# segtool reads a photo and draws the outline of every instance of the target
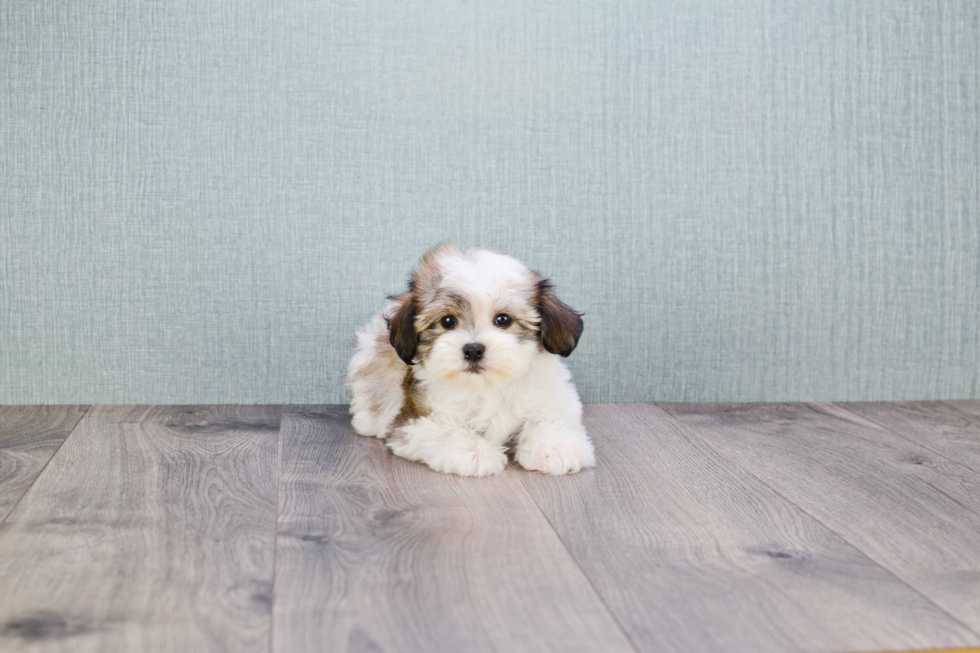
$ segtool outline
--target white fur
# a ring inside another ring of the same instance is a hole
[[[403,380],[410,367],[400,360],[389,343],[385,315],[390,317],[392,306],[360,330],[346,380],[352,392],[351,412],[355,431],[361,435],[387,438],[389,448],[397,455],[427,464],[434,470],[466,476],[483,476],[498,473],[506,467],[508,448],[522,467],[550,474],[574,473],[595,464],[594,449],[582,423],[582,406],[570,374],[558,355],[545,351],[537,339],[523,339],[493,323],[499,312],[530,312],[537,315],[529,304],[535,277],[520,261],[482,249],[460,254],[454,251],[437,259],[440,273],[439,289],[465,296],[469,309],[457,328],[440,334],[428,354],[412,368],[417,389],[429,412],[392,428],[404,400]],[[475,341],[485,345],[484,369],[474,374],[461,354],[463,345]]]

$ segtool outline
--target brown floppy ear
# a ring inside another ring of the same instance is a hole
[[[394,297],[400,304],[393,316],[388,321],[390,335],[389,339],[392,346],[396,351],[399,357],[408,365],[413,365],[413,359],[417,351],[418,339],[414,324],[416,313],[413,291],[410,291],[398,297]]]
[[[575,348],[582,333],[584,325],[580,314],[558,299],[554,293],[551,283],[547,280],[538,281],[537,299],[537,309],[541,318],[541,343],[548,352],[566,357],[570,355]]]

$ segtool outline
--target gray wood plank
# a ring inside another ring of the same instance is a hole
[[[837,405],[885,429],[914,441],[980,473],[980,415],[975,415],[946,402],[924,402],[902,402],[842,403]]]
[[[632,647],[525,490],[512,467],[494,478],[468,479],[441,474],[389,454],[381,441],[353,435],[345,406],[287,408],[284,412],[282,462],[274,608],[274,650],[280,653],[307,651],[452,651],[628,651]]]
[[[598,467],[572,477],[552,478],[526,472],[522,480],[638,648],[645,651],[850,651],[957,645],[979,641],[967,629],[798,508],[721,455],[657,407],[648,405],[587,405],[584,420],[597,445]]]
[[[87,406],[0,406],[0,524],[4,520],[85,413]]]
[[[980,400],[955,400],[953,401],[944,402],[958,409],[971,414],[974,415],[980,416]]]
[[[275,535],[279,409],[275,407],[221,407],[94,407],[86,415],[0,529],[0,649],[7,651],[268,651]]]
[[[664,406],[675,418],[688,425],[719,450],[808,512],[972,629],[980,633],[980,480],[977,473],[832,404],[676,405]]]

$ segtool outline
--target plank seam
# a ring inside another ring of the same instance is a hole
[[[604,597],[595,586],[591,578],[577,559],[561,536],[557,531],[551,521],[528,489],[524,481],[523,474],[518,474],[522,487],[529,498],[550,528],[562,547],[586,580],[593,592],[612,619],[634,651],[640,653],[640,649],[634,641],[621,622],[618,616],[610,607],[607,603]]]
[[[955,465],[964,467],[974,472],[980,472],[980,469],[974,469],[972,465],[966,462],[954,459],[948,455],[931,447],[928,443],[918,441],[907,436],[897,432],[890,428],[869,417],[856,413],[840,403],[834,402],[834,406],[857,418],[868,422],[882,429],[890,434],[900,438],[915,445],[923,448],[948,461]],[[966,419],[973,416],[947,403],[943,402],[945,407],[963,415]]]
[[[274,614],[276,578],[278,554],[278,525],[280,509],[281,468],[282,458],[284,407],[280,404],[280,421],[278,433],[277,474],[274,533],[272,583],[270,593],[269,622],[269,636],[268,649],[270,653],[274,650],[274,635],[275,621]]]
[[[26,495],[33,487],[52,461],[58,454],[64,446],[65,442],[73,435],[88,414],[92,406],[89,405],[84,407],[81,417],[77,421],[66,436],[48,459],[34,478],[18,499],[14,502],[9,510],[0,520],[0,526],[6,521]]]
[[[700,436],[694,428],[678,420],[659,404],[652,404],[676,425],[683,429],[733,465],[740,469],[804,514],[828,530],[880,569],[932,605],[939,611],[977,637],[980,644],[980,634],[949,612],[903,578],[877,560],[870,554],[802,507],[784,495],[764,480],[713,445],[709,439]]]

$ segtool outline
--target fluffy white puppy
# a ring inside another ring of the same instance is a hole
[[[358,333],[356,347],[345,380],[352,393],[353,428],[359,435],[387,438],[387,445],[396,455],[424,463],[438,471],[466,476],[484,476],[500,472],[506,466],[508,448],[523,468],[561,475],[595,465],[594,450],[581,421],[582,406],[569,372],[559,357],[567,357],[575,348],[584,326],[580,315],[556,298],[550,283],[513,258],[481,248],[462,252],[448,244],[428,252],[410,279],[408,289]]]

